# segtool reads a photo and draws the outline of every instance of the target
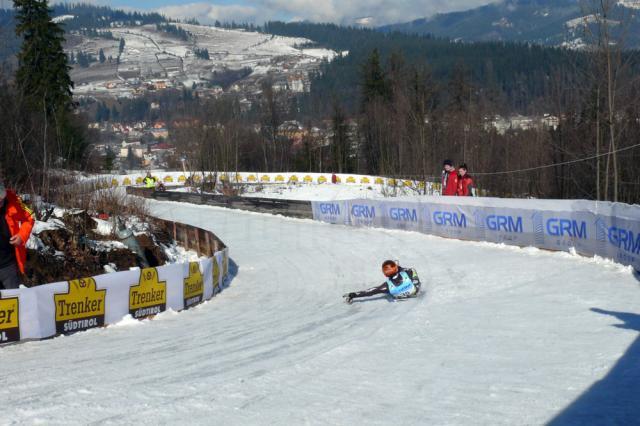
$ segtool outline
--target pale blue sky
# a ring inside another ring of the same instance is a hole
[[[331,22],[341,24],[353,24],[358,18],[371,17],[376,25],[408,21],[444,12],[469,9],[498,0],[215,0],[89,0],[90,2],[117,7],[159,11],[170,17],[183,19],[193,17],[204,23],[211,23],[216,20],[261,23],[270,19],[293,20],[308,20],[316,22]],[[69,2],[77,2],[83,0],[65,0]]]
[[[193,0],[138,0],[134,1],[118,0],[107,0],[100,3],[102,3],[122,7],[133,7],[147,9],[151,9],[171,5],[182,5],[198,2]],[[227,5],[232,4],[248,4],[252,3],[242,0],[221,0],[217,1],[201,1],[204,3]]]

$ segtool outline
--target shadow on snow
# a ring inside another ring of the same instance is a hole
[[[577,399],[547,424],[554,426],[596,424],[601,425],[630,425],[640,423],[640,337],[638,337],[610,371],[603,379],[595,383]],[[600,314],[613,316],[623,322],[614,325],[614,327],[640,332],[640,314],[609,311],[592,307],[592,311]]]
[[[223,289],[224,289],[228,288],[231,284],[233,280],[237,275],[239,270],[239,265],[231,258],[229,258],[228,275],[223,284]]]

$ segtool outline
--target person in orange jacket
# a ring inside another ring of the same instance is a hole
[[[474,182],[472,178],[468,173],[467,165],[464,163],[459,166],[458,171],[458,186],[456,196],[476,196],[476,190]]]
[[[24,273],[25,269],[27,249],[26,251],[26,244],[30,236],[35,221],[33,213],[22,201],[18,195],[12,190],[7,190],[4,185],[0,182],[0,289],[15,289],[19,287],[20,280],[17,272]]]

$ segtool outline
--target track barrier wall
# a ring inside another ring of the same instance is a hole
[[[517,246],[530,246],[557,251],[574,251],[585,256],[600,256],[634,268],[640,272],[640,205],[576,200],[520,200],[488,198],[426,197],[419,202],[413,201],[362,200],[312,202],[313,219],[324,222],[352,226],[407,230],[444,237],[466,240],[491,242]]]
[[[254,197],[246,197],[205,194],[171,191],[155,191],[152,189],[131,187],[127,187],[127,194],[164,201],[188,202],[188,203],[209,205],[262,213],[276,214],[291,217],[313,219],[311,202],[307,201],[273,199]]]
[[[127,315],[137,319],[142,319],[170,309],[177,311],[184,310],[210,299],[221,291],[229,275],[229,249],[212,233],[196,227],[168,221],[161,221],[178,242],[188,249],[192,249],[205,258],[198,261],[111,273],[71,281],[48,284],[26,289],[2,290],[0,300],[0,344],[4,344],[26,340],[42,339],[117,323]]]
[[[167,186],[178,185],[183,186],[190,181],[197,184],[203,180],[210,181],[238,183],[251,184],[307,184],[328,185],[332,184],[332,173],[283,173],[231,172],[205,172],[204,177],[201,172],[193,173],[156,171],[151,174]],[[429,194],[439,193],[440,187],[439,183],[420,181],[416,180],[388,178],[379,176],[348,174],[336,174],[336,184],[355,186],[369,186],[380,185],[392,187],[412,189],[418,192]],[[97,181],[99,187],[105,188],[123,186],[143,186],[143,180],[146,175],[145,173],[134,173],[125,175],[101,175],[95,176],[91,179]]]

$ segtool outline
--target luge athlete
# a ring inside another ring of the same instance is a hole
[[[417,274],[415,270],[411,268],[402,268],[394,260],[386,260],[382,265],[382,271],[387,279],[383,284],[363,291],[353,292],[343,295],[346,303],[351,304],[353,299],[373,296],[379,294],[388,294],[395,299],[404,299],[414,297],[419,293],[421,285]]]

